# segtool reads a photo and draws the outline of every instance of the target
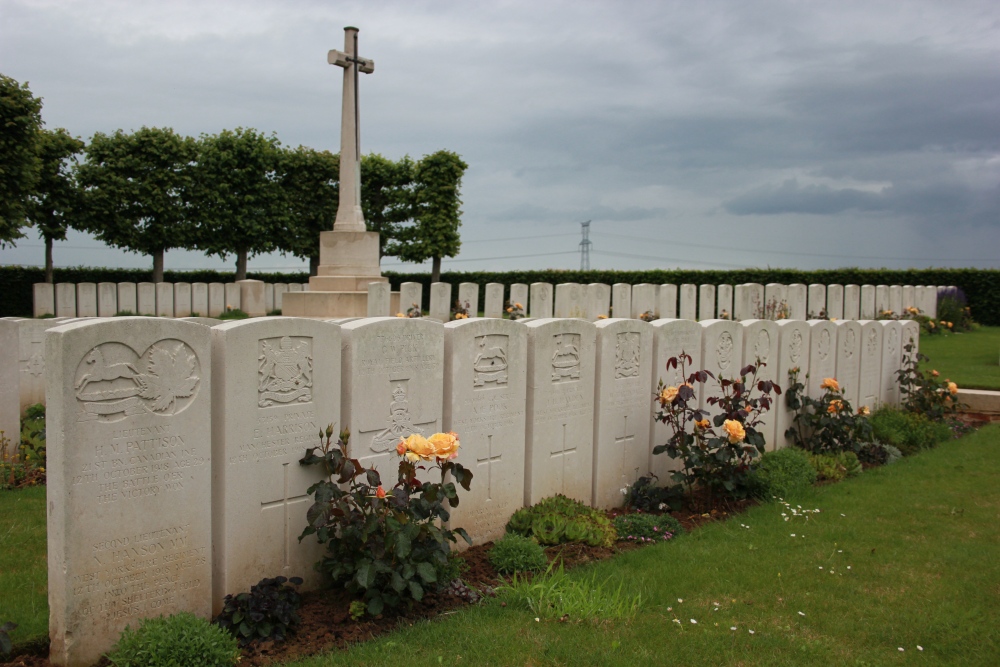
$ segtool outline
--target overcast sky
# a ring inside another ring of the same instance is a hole
[[[580,221],[592,220],[592,268],[891,267],[963,266],[1000,267],[1000,2],[972,2],[626,2],[437,2],[225,1],[0,0],[0,72],[24,82],[44,100],[43,121],[87,140],[93,133],[162,125],[193,136],[242,126],[275,133],[284,144],[339,151],[341,69],[325,63],[328,49],[343,49],[343,26],[358,26],[361,55],[376,60],[376,71],[361,80],[362,149],[395,159],[449,148],[470,164],[463,183],[463,252],[443,269],[579,268]],[[78,234],[56,247],[56,265],[152,266],[148,257],[125,254]],[[0,263],[41,264],[44,253],[34,231],[14,249],[0,250]],[[171,250],[165,268],[231,268],[236,261]],[[250,269],[303,267],[296,258],[265,255],[250,260]],[[385,269],[416,268],[386,257]]]

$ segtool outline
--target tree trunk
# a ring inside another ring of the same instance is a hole
[[[164,250],[161,248],[153,252],[153,269],[152,282],[156,283],[164,281]]]
[[[46,236],[45,239],[45,282],[51,284],[54,282],[53,267],[53,238]]]
[[[311,256],[309,262],[310,276],[318,276],[319,256]]]
[[[440,282],[441,264],[441,257],[433,257],[431,282]]]
[[[246,279],[247,269],[247,256],[248,252],[246,248],[240,248],[237,253],[237,260],[235,280],[238,281]]]

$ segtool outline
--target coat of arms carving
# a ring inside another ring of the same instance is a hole
[[[258,407],[266,407],[294,402],[303,403],[312,401],[313,372],[312,345],[312,338],[284,336],[280,338],[264,339],[260,341],[260,353],[258,359]]]

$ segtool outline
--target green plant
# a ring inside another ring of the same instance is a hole
[[[793,439],[796,446],[813,453],[825,453],[856,450],[864,442],[871,441],[871,426],[868,417],[870,410],[864,406],[855,411],[843,395],[836,378],[825,378],[819,387],[825,391],[818,399],[806,395],[804,384],[798,378],[800,368],[794,367],[788,371],[790,385],[786,394],[786,406],[797,413],[790,428],[784,434]]]
[[[42,460],[35,457],[29,452],[19,457],[15,456],[15,451],[11,446],[11,442],[4,432],[0,429],[0,490],[8,489],[16,489],[45,484],[44,445],[42,449]]]
[[[224,312],[217,316],[217,319],[224,320],[233,320],[249,318],[249,315],[244,311],[238,308],[230,308],[228,306]]]
[[[347,453],[348,432],[342,432],[337,443],[332,443],[333,425],[320,435],[320,446],[309,449],[300,464],[323,466],[327,479],[312,485],[307,491],[315,500],[307,512],[308,525],[299,539],[315,534],[319,542],[327,544],[327,553],[317,567],[353,594],[364,596],[369,614],[378,616],[386,607],[396,608],[422,599],[427,589],[434,590],[450,582],[441,580],[455,571],[450,558],[450,545],[459,534],[471,544],[465,529],[444,527],[450,516],[446,506],[455,507],[459,501],[456,487],[449,477],[469,491],[473,474],[454,460],[460,443],[454,433],[440,433],[427,438],[413,434],[400,443],[396,451],[400,456],[397,483],[389,491],[383,488],[379,471],[364,467]],[[439,472],[441,482],[421,482],[417,477],[418,471]]]
[[[792,498],[808,489],[817,479],[816,469],[810,464],[809,455],[803,450],[791,447],[765,453],[751,475],[751,486],[756,497],[765,500],[773,498]]]
[[[741,368],[738,379],[716,378],[711,372],[703,370],[692,373],[679,387],[664,386],[661,379],[657,392],[659,407],[654,416],[657,420],[667,425],[672,434],[666,444],[657,445],[652,450],[654,454],[666,453],[672,458],[681,458],[683,469],[672,474],[673,479],[684,484],[690,489],[697,483],[708,490],[710,506],[713,493],[719,492],[728,497],[743,498],[749,494],[748,476],[757,458],[765,449],[764,436],[756,429],[763,415],[770,409],[772,402],[771,394],[780,395],[781,387],[768,380],[757,380],[758,370],[765,364],[759,362]],[[719,386],[720,395],[710,396],[705,400],[707,407],[717,407],[720,412],[709,421],[710,412],[689,405],[695,398],[694,383],[707,383],[708,378],[713,378]],[[671,357],[665,365],[668,370],[680,368],[682,378],[693,358],[683,353],[678,357]]]
[[[904,411],[888,405],[881,407],[872,414],[871,419],[874,439],[898,449],[905,456],[912,455],[922,450],[931,448],[952,437],[952,432],[948,425],[942,422],[934,422],[922,414]]]
[[[517,320],[525,318],[524,306],[519,302],[512,303],[509,301],[505,303],[505,312],[508,313],[509,319],[513,320]]]
[[[21,421],[20,448],[22,456],[35,460],[38,465],[44,466],[46,461],[46,435],[45,404],[39,403],[27,407]]]
[[[538,543],[531,539],[518,534],[510,533],[495,542],[488,555],[489,560],[498,573],[505,574],[511,574],[522,572],[542,571],[547,567],[548,561],[542,548]]]
[[[567,542],[583,542],[592,546],[611,546],[618,537],[610,521],[602,512],[558,493],[530,507],[520,509],[513,514],[507,524],[507,532],[535,538],[540,544],[557,544]]]
[[[418,304],[414,302],[410,306],[405,313],[405,316],[409,318],[418,318],[422,317],[422,313],[421,309]]]
[[[954,331],[969,332],[975,326],[965,294],[961,288],[954,287],[939,290],[937,298],[937,308],[936,313],[942,327]]]
[[[301,597],[294,587],[302,584],[303,580],[298,577],[287,578],[283,576],[272,578],[265,578],[251,587],[250,593],[229,594],[224,599],[224,607],[215,622],[236,637],[242,647],[254,641],[269,639],[276,641],[284,641],[287,635],[300,621],[297,610],[301,603]]]
[[[599,582],[595,572],[585,579],[577,579],[566,574],[561,562],[556,570],[550,565],[543,576],[536,576],[530,579],[520,578],[515,574],[511,582],[498,587],[497,592],[500,599],[506,602],[525,606],[539,618],[554,618],[563,621],[604,620],[626,620],[634,617],[643,602],[641,594],[630,594],[624,590],[624,580],[619,581],[617,587],[611,578]]]
[[[16,623],[11,622],[7,622],[0,625],[0,657],[5,657],[9,656],[12,650],[12,643],[9,636],[9,633],[18,627]]]
[[[280,309],[272,309],[266,313],[268,317],[269,316],[281,316],[282,314],[282,310]],[[193,317],[196,314],[192,313]]]
[[[451,312],[451,320],[458,320],[470,318],[470,302],[467,301],[463,303],[461,300],[456,300]]]
[[[649,473],[651,475],[639,477],[636,482],[623,489],[626,507],[645,512],[659,512],[667,510],[675,511],[681,509],[683,502],[683,489],[681,485],[675,485],[668,487],[660,487],[656,485],[658,478],[655,474]]]
[[[818,480],[835,481],[840,481],[848,477],[854,476],[862,472],[862,467],[856,453],[848,451],[832,453],[810,454],[809,459],[817,474]]]
[[[658,515],[633,513],[620,515],[614,518],[612,523],[621,540],[648,543],[670,540],[684,532],[683,528],[679,522],[668,514]]]
[[[366,615],[366,604],[360,600],[353,600],[349,606],[349,613],[352,620],[358,621]]]
[[[888,465],[894,463],[902,457],[902,454],[898,448],[877,441],[863,444],[857,453],[859,461],[872,465]]]
[[[117,667],[222,667],[236,664],[240,656],[236,638],[221,628],[188,612],[182,612],[166,617],[147,618],[141,621],[137,629],[126,628],[115,645],[107,655],[110,664]]]
[[[901,367],[896,373],[900,387],[902,408],[910,412],[921,414],[934,421],[941,421],[953,417],[960,407],[964,407],[956,398],[958,391],[957,384],[947,379],[941,380],[937,370],[919,370],[920,363],[931,361],[928,357],[919,353],[914,354],[914,343],[907,343],[904,347],[904,353]]]

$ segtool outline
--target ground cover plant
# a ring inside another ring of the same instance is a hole
[[[529,537],[544,545],[552,545],[571,542],[583,542],[592,546],[611,546],[617,538],[617,534],[607,517],[601,511],[590,507],[579,501],[558,494],[541,501],[532,506],[517,510],[511,517],[507,525],[507,532]]]
[[[921,370],[937,370],[942,378],[948,378],[962,388],[1000,390],[1000,327],[990,326],[980,326],[971,331],[963,333],[953,333],[947,332],[943,335],[929,338],[921,338],[920,351],[930,357],[933,361],[921,363]]]
[[[895,447],[904,455],[908,456],[933,447],[953,437],[952,429],[945,423],[932,421],[923,414],[905,411],[891,406],[883,406],[876,410],[870,418],[873,438],[879,442]]]
[[[533,539],[514,533],[510,533],[495,542],[489,553],[489,559],[494,568],[501,574],[513,574],[521,572],[536,572],[545,570],[548,565],[548,560],[541,546]]]
[[[761,458],[760,462],[751,475],[750,485],[755,496],[766,501],[776,498],[792,498],[808,492],[817,478],[817,471],[811,463],[809,456],[804,450],[796,448],[785,448],[765,453]]]
[[[237,664],[240,656],[236,638],[223,629],[186,611],[166,617],[145,618],[135,627],[127,627],[116,644],[106,655],[112,667],[226,667]]]

